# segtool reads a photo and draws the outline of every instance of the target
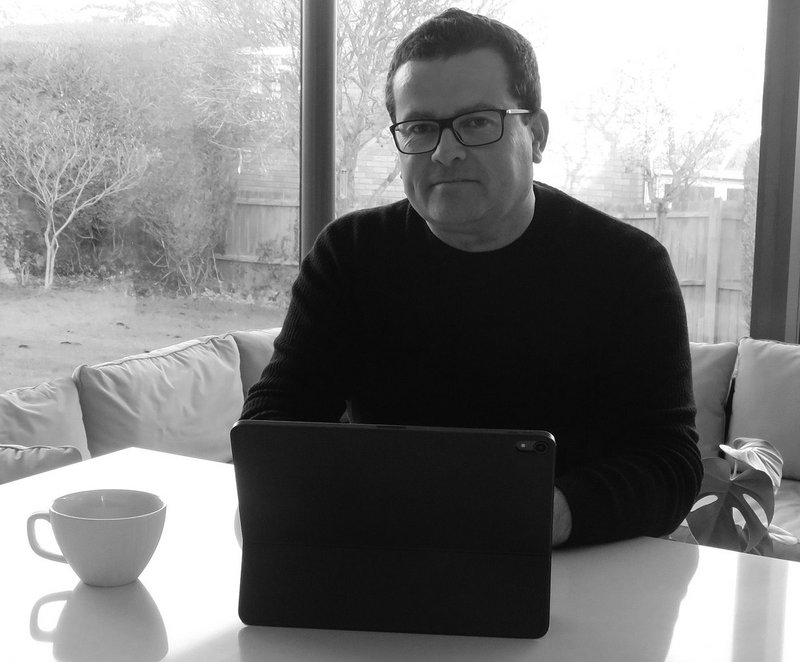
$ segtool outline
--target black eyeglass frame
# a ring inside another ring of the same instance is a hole
[[[395,145],[400,153],[410,155],[426,154],[435,151],[440,143],[444,129],[450,129],[459,143],[466,147],[480,147],[498,142],[504,137],[505,121],[506,115],[514,115],[533,114],[537,111],[515,108],[509,109],[485,108],[466,112],[446,119],[415,119],[398,122],[389,126]],[[481,112],[496,112],[501,114],[501,129],[500,134],[496,139],[486,142],[475,144],[468,144],[464,142],[453,124],[459,118]],[[396,135],[396,131],[399,126],[416,122],[429,122],[438,124],[438,136],[436,142],[432,148],[418,152],[408,152],[401,147]]]

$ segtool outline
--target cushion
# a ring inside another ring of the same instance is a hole
[[[757,437],[772,443],[783,456],[783,478],[800,480],[800,345],[744,338],[739,343],[739,360],[728,439],[732,440],[738,437]]]
[[[235,331],[230,334],[234,337],[240,353],[240,365],[243,393],[245,399],[251,386],[259,380],[264,369],[272,357],[274,341],[281,329],[276,327],[271,329],[261,330]]]
[[[43,446],[0,445],[0,484],[26,477],[45,471],[81,461],[82,457],[81,452],[77,448],[69,446],[57,447]]]
[[[699,436],[699,449],[703,457],[717,456],[720,444],[725,443],[726,405],[729,395],[733,372],[736,361],[738,348],[736,343],[731,342],[719,343],[699,343],[691,342],[690,347],[694,395],[697,410],[696,425]]]
[[[133,446],[222,461],[231,461],[229,432],[232,425],[240,416],[243,403],[238,347],[230,335],[200,338],[155,351],[93,366],[82,365],[75,369],[73,377],[78,386],[89,450],[93,456]]]
[[[26,446],[71,446],[77,448],[84,459],[89,459],[89,453],[77,388],[70,377],[62,377],[31,387],[14,389],[0,394],[0,444],[8,444]]]

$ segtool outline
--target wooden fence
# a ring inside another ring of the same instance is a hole
[[[251,198],[237,201],[233,218],[226,229],[225,251],[221,258],[243,262],[258,262],[276,265],[297,265],[299,256],[299,207],[297,202],[287,202],[272,200],[259,200]]]
[[[742,241],[744,210],[742,203],[715,199],[707,204],[705,208],[692,211],[670,212],[665,220],[661,240],[669,252],[683,293],[688,319],[690,340],[704,342],[735,341],[748,334],[750,311],[743,296]],[[641,215],[623,215],[621,219],[654,235],[655,229],[655,212]]]

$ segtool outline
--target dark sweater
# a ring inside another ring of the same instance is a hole
[[[520,238],[500,250],[473,253],[456,250],[437,239],[407,201],[349,214],[328,225],[305,260],[293,289],[292,301],[271,362],[245,402],[243,418],[337,421],[347,405],[352,422],[547,430],[557,439],[556,483],[572,508],[572,543],[598,542],[639,535],[665,535],[680,523],[693,503],[703,473],[696,445],[690,362],[684,305],[667,251],[649,235],[603,214],[554,189],[535,182],[536,206],[532,223]]]

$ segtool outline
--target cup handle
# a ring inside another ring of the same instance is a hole
[[[48,595],[41,598],[36,602],[31,612],[30,623],[30,633],[32,638],[37,641],[46,642],[50,642],[54,641],[55,635],[55,630],[47,631],[42,629],[39,625],[39,616],[41,608],[47,604],[57,602],[65,602],[72,596],[72,590]]]
[[[36,520],[41,519],[50,522],[50,516],[49,512],[37,512],[29,516],[27,523],[27,533],[30,546],[35,553],[46,559],[66,563],[67,562],[63,555],[46,550],[41,547],[36,537],[35,524]]]

